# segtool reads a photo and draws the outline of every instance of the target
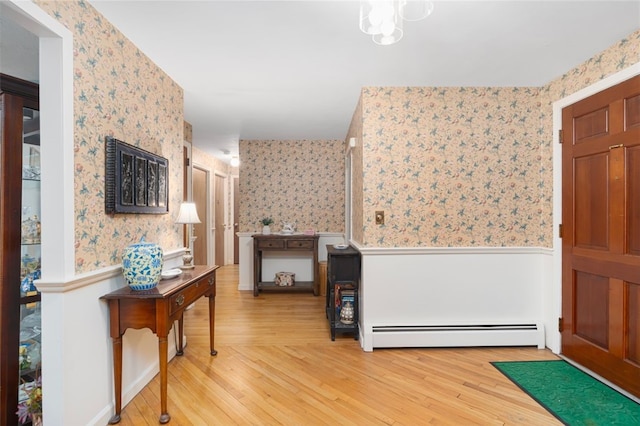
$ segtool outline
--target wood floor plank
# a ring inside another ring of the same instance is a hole
[[[332,342],[324,310],[325,299],[306,293],[267,293],[254,297],[251,291],[238,291],[238,266],[230,265],[218,269],[217,282],[215,346],[218,356],[209,355],[208,305],[206,299],[201,299],[185,315],[185,333],[187,340],[184,355],[173,359],[169,365],[169,410],[173,425],[427,425],[560,425],[558,421],[489,363],[493,361],[558,359],[551,351],[532,348],[442,348],[381,349],[368,353],[363,351],[352,335],[339,335]],[[159,379],[157,375],[123,410],[121,426],[157,425],[159,413]]]

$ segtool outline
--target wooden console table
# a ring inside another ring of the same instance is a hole
[[[318,253],[318,245],[319,235],[290,234],[292,235],[276,234],[265,235],[261,234],[253,234],[254,254],[254,296],[258,296],[259,291],[312,291],[316,297],[319,293],[319,276]],[[295,281],[294,286],[276,286],[273,281],[261,281],[262,277],[262,259],[264,251],[307,252],[313,257],[313,263],[312,272],[313,276],[312,281]]]
[[[108,423],[113,424],[118,423],[121,419],[122,365],[122,336],[128,328],[150,328],[158,336],[161,395],[161,414],[158,422],[163,424],[169,422],[170,418],[167,409],[167,390],[168,334],[174,322],[178,320],[179,345],[177,355],[183,355],[183,316],[184,310],[202,296],[209,297],[210,355],[218,354],[214,347],[215,297],[216,293],[215,276],[218,266],[195,266],[194,270],[186,270],[178,277],[161,281],[156,288],[144,291],[134,291],[126,287],[100,297],[109,302],[110,326],[110,334],[113,341],[115,413]]]

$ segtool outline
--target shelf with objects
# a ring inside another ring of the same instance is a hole
[[[2,201],[0,205],[0,232],[3,236],[3,245],[0,251],[1,267],[0,292],[0,367],[3,373],[0,384],[0,424],[37,424],[41,418],[42,395],[40,378],[41,360],[41,299],[35,285],[41,274],[41,244],[40,117],[38,101],[39,89],[37,84],[2,74],[0,78],[0,103],[2,122],[2,154],[0,160]]]
[[[331,341],[335,340],[336,334],[352,333],[355,339],[359,339],[359,295],[361,260],[359,251],[352,246],[340,245],[327,245],[327,262],[326,301],[326,315],[329,322],[331,333]]]

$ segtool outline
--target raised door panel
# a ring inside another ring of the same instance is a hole
[[[575,159],[575,185],[574,190],[575,210],[574,214],[575,228],[575,247],[598,249],[608,249],[608,243],[608,155],[601,153],[590,156]]]
[[[609,346],[609,337],[608,333],[609,329],[609,278],[582,272],[575,273],[575,334],[605,349]]]
[[[626,283],[627,287],[627,305],[625,327],[628,333],[627,354],[627,359],[635,364],[640,365],[640,283]]]
[[[637,256],[640,255],[640,147],[627,148],[627,190],[626,194],[627,204],[626,202],[627,210],[626,215],[628,223],[627,225],[629,230],[628,234],[627,253]]]

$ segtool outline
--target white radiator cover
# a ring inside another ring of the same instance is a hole
[[[377,249],[359,247],[362,254],[362,275],[360,293],[360,340],[362,348],[367,352],[377,348],[400,347],[531,346],[544,347],[553,319],[545,310],[544,301],[549,298],[544,283],[551,278],[551,258],[549,250],[538,248],[427,248]]]

